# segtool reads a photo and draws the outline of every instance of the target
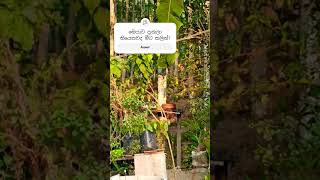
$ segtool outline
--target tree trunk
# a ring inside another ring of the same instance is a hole
[[[129,16],[129,0],[126,0],[126,22],[128,22]]]
[[[47,58],[48,52],[48,46],[49,34],[50,28],[49,24],[43,24],[40,28],[40,32],[39,39],[37,55],[37,63],[39,67]]]
[[[129,0],[126,0],[126,22],[128,22],[129,14]],[[122,82],[124,82],[126,77],[126,70],[124,67],[122,70]]]
[[[113,33],[114,29],[114,26],[116,22],[115,9],[115,4],[114,0],[110,0],[110,55],[111,57],[114,56],[114,31]]]
[[[74,41],[75,24],[76,18],[75,13],[73,7],[73,5],[74,1],[71,1],[69,5],[68,16],[67,33],[66,40],[67,56],[68,64],[70,69],[73,70],[75,69],[74,58],[74,53],[72,49],[72,45]]]
[[[54,37],[55,41],[54,39],[55,47],[54,46],[55,50],[55,53],[58,54],[61,52],[62,48],[62,46],[60,38],[60,32],[59,27],[56,26],[54,29]]]

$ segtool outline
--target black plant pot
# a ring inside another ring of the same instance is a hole
[[[144,131],[142,135],[140,137],[141,150],[142,152],[152,150],[156,150],[158,148],[157,145],[157,139],[155,134],[149,131]]]
[[[128,154],[130,147],[133,141],[133,137],[129,135],[125,135],[123,141],[123,146],[125,150],[125,154]]]

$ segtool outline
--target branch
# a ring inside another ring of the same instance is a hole
[[[206,31],[202,31],[191,35],[180,39],[177,39],[177,43],[178,42],[191,39],[196,38],[198,37],[196,36],[203,34],[208,33],[211,31],[209,30],[204,30]]]

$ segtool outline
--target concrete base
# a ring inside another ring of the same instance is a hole
[[[117,176],[110,177],[112,178],[109,180],[165,180],[164,178],[155,176],[121,176],[117,175]]]
[[[202,168],[200,169],[195,169],[186,171],[182,170],[176,170],[176,173],[173,169],[167,170],[168,174],[168,180],[203,180],[206,175],[208,175],[209,171],[207,168]]]
[[[138,176],[154,176],[167,178],[166,161],[166,157],[164,152],[155,152],[157,153],[153,153],[147,154],[148,153],[139,154],[135,154],[134,157],[135,175]]]

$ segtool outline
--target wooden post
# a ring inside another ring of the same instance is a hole
[[[178,117],[177,120],[177,167],[180,168],[181,168],[181,130],[180,121]]]

